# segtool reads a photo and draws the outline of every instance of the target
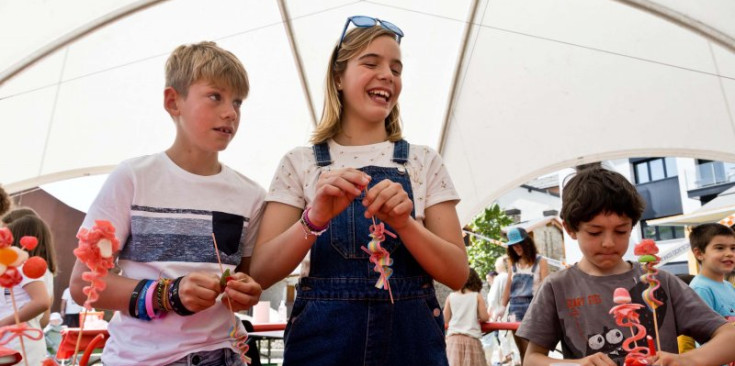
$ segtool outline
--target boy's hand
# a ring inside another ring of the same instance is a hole
[[[193,272],[183,277],[179,284],[179,297],[185,308],[193,312],[198,312],[206,309],[212,306],[215,302],[220,293],[219,277],[213,273]]]
[[[309,215],[309,220],[317,226],[324,226],[334,217],[343,211],[356,197],[360,195],[361,191],[370,181],[370,177],[365,173],[353,168],[346,168],[327,171],[323,172],[318,178],[316,190],[316,195],[312,203]]]
[[[232,273],[231,279],[228,281],[224,290],[225,294],[221,301],[227,306],[229,301],[234,312],[246,310],[258,303],[262,290],[261,286],[249,276],[241,272]]]
[[[413,203],[401,184],[385,179],[374,186],[368,191],[362,203],[366,208],[365,217],[369,218],[373,216],[386,223],[396,230],[400,230],[408,224],[413,207]]]
[[[659,366],[694,366],[698,364],[692,361],[685,357],[686,353],[681,355],[664,352],[658,352],[655,356],[648,358],[649,364]]]
[[[577,360],[580,365],[591,366],[617,366],[616,362],[615,362],[608,356],[601,352],[599,352],[581,359]]]

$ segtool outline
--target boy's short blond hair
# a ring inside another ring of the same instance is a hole
[[[184,97],[188,95],[189,88],[192,84],[201,80],[205,80],[214,84],[229,87],[236,95],[240,95],[244,100],[247,96],[249,91],[249,83],[247,73],[243,65],[234,54],[217,46],[215,42],[204,41],[199,43],[178,46],[170,55],[166,63],[166,87],[171,87]]]

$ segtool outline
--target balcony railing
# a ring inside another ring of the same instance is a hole
[[[709,162],[702,164],[696,165],[694,170],[685,170],[686,178],[687,190],[693,190],[706,187],[735,182],[735,164],[722,162]]]

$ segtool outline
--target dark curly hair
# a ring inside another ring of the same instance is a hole
[[[568,227],[577,232],[581,223],[590,221],[600,213],[612,213],[630,218],[634,226],[640,219],[645,207],[645,202],[632,184],[620,173],[606,169],[598,165],[588,166],[577,171],[563,188],[561,217]]]
[[[465,293],[467,289],[472,292],[480,292],[482,289],[483,283],[478,274],[473,268],[469,268],[469,273],[467,281],[460,292]]]

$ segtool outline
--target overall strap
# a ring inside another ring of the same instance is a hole
[[[536,269],[538,265],[538,264],[542,258],[540,255],[537,255],[535,259],[534,263],[531,270],[532,273],[535,273]]]
[[[313,145],[313,150],[317,165],[317,166],[322,167],[332,164],[331,156],[330,156],[328,144],[327,142],[323,142],[319,144]]]
[[[409,148],[409,144],[406,140],[402,139],[394,143],[394,151],[392,161],[396,163],[403,164],[405,165],[408,161]]]

